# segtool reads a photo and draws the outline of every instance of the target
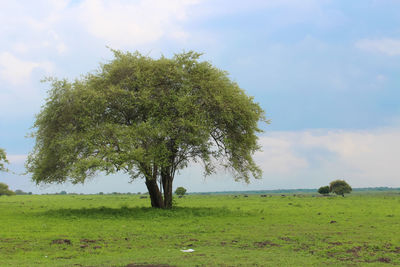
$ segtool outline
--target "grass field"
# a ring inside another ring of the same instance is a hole
[[[172,210],[156,210],[149,208],[149,199],[139,199],[139,195],[41,195],[0,197],[0,266],[121,266],[147,264],[181,266],[385,266],[400,265],[400,194],[362,194],[345,197],[323,197],[280,195],[261,197],[257,195],[235,197],[231,195],[190,195],[176,201],[177,207]],[[193,253],[183,253],[181,249],[195,249]]]

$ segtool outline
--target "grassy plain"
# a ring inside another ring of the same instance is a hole
[[[156,210],[149,208],[149,199],[141,199],[136,195],[42,195],[0,197],[0,266],[126,266],[130,264],[166,264],[176,266],[381,266],[400,265],[400,193],[352,195],[345,198],[280,195],[261,197],[257,195],[235,197],[231,195],[190,195],[176,201],[177,207],[171,210]],[[196,250],[191,253],[180,252],[184,248]]]

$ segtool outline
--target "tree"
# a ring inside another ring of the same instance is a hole
[[[6,167],[5,168],[5,164],[8,164],[9,163],[6,156],[6,153],[3,148],[2,150],[0,147],[0,172],[3,171],[7,172],[8,171]]]
[[[17,189],[16,191],[15,189],[15,194],[18,195],[26,195],[29,193],[22,191],[24,190]]]
[[[261,107],[234,82],[230,80],[226,72],[218,69],[207,62],[199,61],[200,54],[193,52],[177,54],[171,59],[163,57],[155,59],[136,53],[125,53],[113,50],[115,58],[108,63],[101,65],[99,70],[72,82],[65,80],[50,79],[51,87],[46,103],[36,118],[32,135],[36,140],[35,148],[29,155],[26,166],[36,183],[62,183],[68,180],[74,183],[82,183],[99,172],[109,174],[121,171],[126,172],[132,179],[143,178],[149,192],[152,207],[165,208],[172,208],[172,184],[176,172],[184,168],[191,162],[201,162],[204,167],[204,175],[214,174],[217,163],[230,170],[236,180],[249,181],[251,177],[261,178],[262,172],[251,157],[259,148],[256,133],[263,132],[258,126],[259,122],[268,122]]]
[[[344,197],[345,192],[346,193],[350,193],[352,190],[351,186],[346,182],[343,180],[336,180],[331,182],[329,188],[329,192],[332,192],[338,195],[342,195]]]
[[[186,195],[184,194],[188,191],[183,187],[179,187],[175,190],[175,194],[179,195],[177,196],[181,196]]]
[[[9,188],[7,184],[1,183],[0,184],[0,196],[4,195],[8,195],[8,196],[16,194],[11,190],[9,190]]]
[[[330,191],[330,190],[329,186],[323,186],[318,189],[318,193],[325,195],[328,195]]]

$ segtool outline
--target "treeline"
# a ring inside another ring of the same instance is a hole
[[[219,194],[272,194],[293,194],[316,193],[318,189],[278,189],[274,190],[260,190],[238,191],[228,191],[206,192],[199,192],[191,193],[189,194],[207,195],[214,194],[212,195]],[[400,191],[400,188],[382,187],[370,187],[366,188],[353,188],[353,192],[362,192],[371,191],[369,192],[378,191],[382,192],[385,191]]]

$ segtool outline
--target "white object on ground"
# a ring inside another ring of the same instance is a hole
[[[196,250],[192,249],[189,249],[185,250],[180,250],[183,252],[193,252]]]

